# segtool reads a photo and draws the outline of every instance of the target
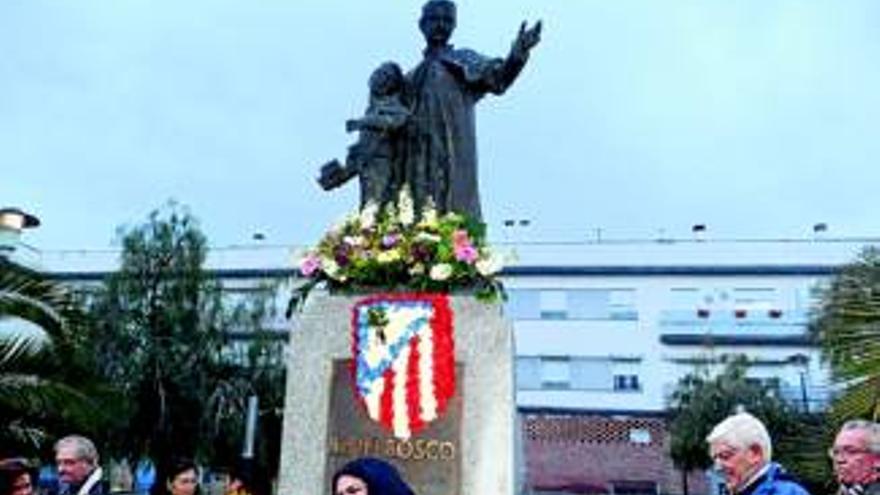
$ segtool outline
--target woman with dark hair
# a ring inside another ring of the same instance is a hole
[[[163,467],[161,477],[157,477],[156,485],[152,491],[152,495],[199,495],[198,471],[198,467],[193,461],[186,459],[182,459],[173,461]]]
[[[334,474],[331,490],[331,495],[415,495],[412,490],[401,477],[397,469],[391,464],[381,459],[366,457],[350,461]]]
[[[22,458],[12,458],[0,460],[0,495],[34,495],[34,486],[36,479],[34,467],[26,460]]]

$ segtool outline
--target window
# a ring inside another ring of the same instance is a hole
[[[641,368],[641,360],[637,358],[628,358],[618,357],[613,360],[613,379],[612,383],[614,391],[625,392],[637,392],[641,390],[640,374]]]
[[[515,376],[517,389],[526,390],[536,390],[541,388],[541,358],[533,356],[516,357],[516,374]]]
[[[513,289],[508,292],[508,300],[505,307],[507,314],[514,319],[537,319],[540,315],[540,291],[535,290],[517,289]]]
[[[634,444],[641,445],[645,445],[650,444],[652,439],[651,434],[649,430],[644,428],[631,428],[629,431],[629,441]]]
[[[571,373],[570,358],[566,356],[541,357],[541,387],[545,389],[571,389]]]
[[[587,319],[636,320],[638,316],[635,304],[635,290],[627,288],[614,289],[516,289],[509,291],[509,298],[505,308],[508,314],[514,319],[539,319],[548,320]]]
[[[516,385],[518,390],[539,390],[543,389],[560,390],[609,390],[613,389],[612,360],[606,357],[534,356],[519,356],[516,361]]]
[[[547,320],[565,320],[568,316],[568,304],[566,291],[561,290],[548,290],[540,292],[539,300],[540,302],[540,318]]]
[[[631,289],[615,289],[610,291],[609,298],[609,315],[611,319],[620,320],[635,320],[638,316],[635,304],[635,290]]]
[[[614,376],[614,391],[640,391],[640,386],[638,375],[630,374],[618,374]]]
[[[612,361],[608,358],[590,358],[582,357],[572,359],[570,368],[571,386],[573,389],[584,390],[609,390],[609,385],[612,381]]]
[[[636,320],[638,315],[635,305],[635,289],[618,289],[581,289],[569,291],[569,313],[571,318],[578,319],[601,319],[624,320]]]

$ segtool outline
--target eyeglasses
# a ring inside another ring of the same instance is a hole
[[[842,447],[838,448],[836,447],[828,450],[828,456],[832,458],[839,457],[847,457],[854,456],[862,454],[870,453],[870,450],[864,448],[850,447]]]

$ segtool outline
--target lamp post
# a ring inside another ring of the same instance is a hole
[[[0,255],[7,255],[13,252],[17,249],[20,239],[21,233],[24,229],[36,227],[40,225],[40,221],[36,216],[14,207],[5,207],[0,209]]]

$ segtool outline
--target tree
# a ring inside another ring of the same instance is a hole
[[[123,249],[120,268],[106,279],[92,301],[91,312],[95,321],[89,339],[93,366],[101,376],[115,384],[121,396],[115,416],[117,420],[102,439],[110,451],[134,461],[146,456],[161,465],[176,456],[196,457],[204,461],[226,460],[230,448],[228,439],[240,438],[246,399],[255,389],[252,379],[257,371],[225,356],[230,331],[260,328],[269,300],[264,297],[232,305],[218,280],[203,269],[207,253],[207,241],[190,213],[172,202],[165,207],[151,213],[145,224],[120,231]],[[270,384],[283,390],[283,383],[276,380]]]
[[[833,380],[842,386],[843,392],[836,398],[830,411],[831,421],[836,424],[852,418],[869,418],[876,421],[880,416],[880,249],[868,246],[860,255],[857,260],[843,267],[820,293],[820,303],[811,323],[811,332],[818,338],[824,357],[830,366]]]
[[[123,249],[120,269],[109,276],[93,302],[92,311],[95,321],[92,334],[93,362],[99,374],[118,386],[125,408],[109,438],[112,447],[135,459],[145,455],[158,460],[167,460],[173,455],[193,456],[201,444],[205,418],[210,417],[204,400],[211,394],[215,380],[212,374],[216,369],[221,346],[223,321],[217,284],[206,276],[202,268],[206,255],[206,239],[189,213],[170,203],[165,210],[152,212],[144,225],[121,231]]]
[[[779,398],[772,387],[757,381],[747,379],[748,362],[744,357],[738,356],[729,361],[721,373],[712,377],[705,368],[689,374],[680,380],[672,396],[670,406],[670,452],[674,465],[681,471],[684,493],[688,494],[687,473],[696,469],[706,469],[712,465],[705,439],[713,427],[741,407],[763,421],[774,441],[774,458],[780,459],[784,465],[809,481],[813,480],[820,481],[823,473],[803,472],[795,467],[804,465],[804,451],[812,452],[813,446],[804,447],[804,428],[812,429],[820,425],[814,418],[804,417]]]
[[[72,293],[63,286],[46,278],[41,274],[0,257],[0,425],[4,425],[0,431],[0,445],[11,451],[0,454],[36,455],[46,440],[72,427],[87,428],[91,420],[98,417],[97,410],[82,386],[76,385],[75,366],[67,357],[83,321],[83,315]]]

